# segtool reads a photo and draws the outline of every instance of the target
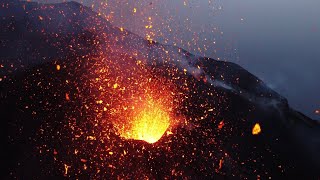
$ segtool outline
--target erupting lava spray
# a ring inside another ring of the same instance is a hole
[[[97,101],[101,116],[103,116],[111,122],[121,137],[127,139],[143,140],[149,143],[155,143],[161,138],[166,131],[170,132],[170,130],[177,121],[174,111],[175,107],[177,107],[176,89],[171,81],[157,75],[148,67],[144,65],[144,63],[131,57],[120,55],[116,62],[108,59],[104,59],[101,61],[97,61],[95,73],[99,76],[93,80],[91,84],[99,93]],[[107,63],[112,65],[102,67],[101,62]]]
[[[167,130],[169,128],[171,119],[169,110],[163,105],[159,102],[155,102],[152,97],[148,97],[148,99],[145,99],[141,107],[135,110],[134,116],[128,117],[130,122],[127,122],[124,128],[120,130],[120,135],[126,139],[130,139],[143,140],[149,143],[154,143],[158,141],[163,135]]]

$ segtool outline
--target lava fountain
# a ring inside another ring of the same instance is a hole
[[[160,104],[156,102],[151,98],[148,98],[145,102],[137,112],[139,112],[132,118],[132,122],[130,122],[130,125],[128,129],[124,129],[120,131],[121,136],[127,139],[143,140],[149,143],[154,143],[158,141],[163,135],[169,127],[170,125],[170,116],[168,110],[166,109]]]
[[[175,107],[178,107],[178,103],[177,92],[173,82],[159,75],[146,65],[132,57],[125,55],[120,55],[114,58],[108,56],[108,59],[105,59],[97,64],[95,73],[99,76],[93,80],[93,87],[97,88],[99,94],[97,99],[98,107],[105,118],[107,122],[111,122],[117,131],[119,136],[125,139],[141,140],[150,143],[155,143],[165,134],[171,134],[165,132],[170,130],[176,124],[177,120],[176,116],[174,115]],[[108,66],[101,64],[104,60]]]

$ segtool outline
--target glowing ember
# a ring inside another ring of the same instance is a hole
[[[154,143],[158,141],[163,135],[168,128],[170,124],[170,119],[169,112],[167,111],[153,100],[154,99],[149,99],[146,104],[138,114],[133,119],[132,124],[130,128],[121,132],[121,136],[127,139],[132,139],[141,140],[145,141],[149,143]]]
[[[252,134],[255,135],[257,135],[261,133],[261,128],[259,123],[256,123],[253,128],[252,130]]]
[[[218,126],[218,129],[222,129],[224,125],[224,121],[221,121]]]

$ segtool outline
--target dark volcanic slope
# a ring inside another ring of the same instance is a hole
[[[300,177],[319,178],[320,162],[318,152],[320,152],[320,126],[314,121],[288,107],[287,100],[269,88],[260,80],[236,64],[195,56],[177,47],[164,45],[146,40],[124,30],[114,27],[89,9],[73,2],[53,5],[41,5],[34,3],[11,1],[0,1],[0,25],[1,29],[0,50],[0,80],[1,86],[0,117],[3,123],[1,147],[6,150],[0,155],[5,167],[1,173],[4,178],[42,179],[47,178],[94,178],[98,179],[131,178],[174,178],[178,177],[193,178],[271,178]],[[170,111],[176,119],[174,126],[157,142],[152,144],[143,141],[129,140],[120,137],[116,125],[118,121],[127,119],[126,112],[120,109],[120,114],[114,113],[120,107],[146,92],[149,87],[151,96],[160,102],[168,96],[173,98]],[[257,122],[263,130],[259,135],[252,135],[252,128]]]

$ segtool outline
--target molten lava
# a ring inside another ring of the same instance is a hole
[[[131,126],[127,129],[120,132],[121,136],[127,139],[143,140],[149,143],[154,143],[158,141],[163,135],[166,131],[170,125],[170,118],[168,110],[167,110],[158,103],[156,102],[151,98],[150,97],[142,108],[141,107],[138,114],[132,119]]]
[[[252,134],[255,135],[257,135],[261,133],[261,128],[259,123],[256,123],[253,128],[252,130]]]
[[[160,73],[161,69],[155,68],[151,68],[144,62],[126,54],[114,56],[105,55],[106,58],[100,59],[100,61],[95,61],[94,67],[94,75],[90,80],[91,91],[95,93],[95,106],[98,119],[108,127],[110,123],[119,136],[125,139],[141,140],[150,143],[155,143],[162,137],[169,127],[174,129],[174,125],[179,121],[175,116],[177,107],[179,107],[180,98],[181,94],[178,93],[175,84],[171,80],[166,78]]]

